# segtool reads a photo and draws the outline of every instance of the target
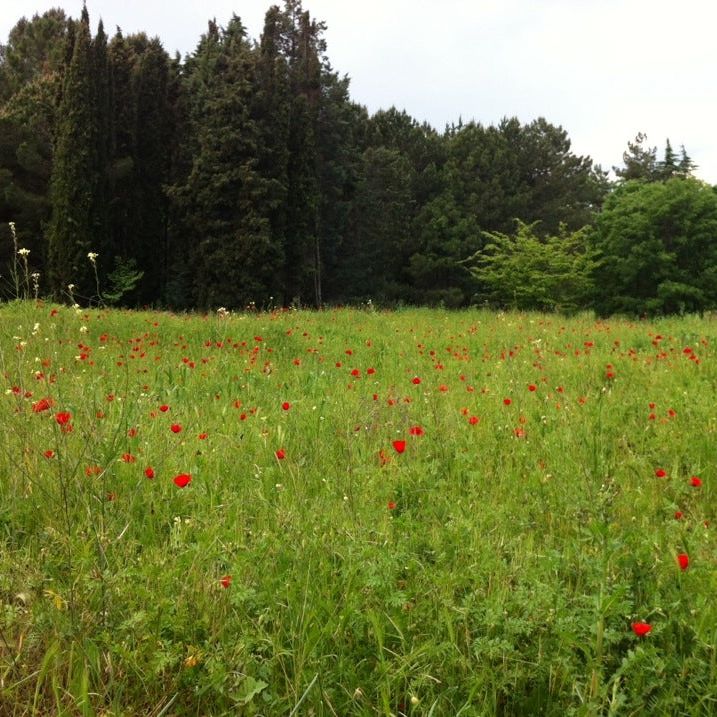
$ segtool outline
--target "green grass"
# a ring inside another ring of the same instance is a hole
[[[18,302],[0,307],[0,363],[4,384],[0,441],[0,715],[129,715],[710,715],[717,711],[715,516],[717,325],[712,317],[640,322],[519,314],[417,310],[297,312],[216,317],[71,309]],[[635,621],[652,624],[652,632],[640,638],[630,628]],[[183,473],[192,477],[184,489],[172,480]],[[680,570],[677,554],[689,554],[689,568]],[[402,454],[392,444],[407,441]]]

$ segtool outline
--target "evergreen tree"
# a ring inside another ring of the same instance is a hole
[[[134,82],[135,96],[135,118],[134,193],[133,242],[126,257],[133,260],[144,273],[143,280],[138,287],[135,299],[142,304],[152,303],[161,295],[168,264],[167,225],[168,217],[168,203],[163,187],[169,177],[171,150],[173,135],[171,120],[172,112],[169,99],[169,59],[158,39],[150,41],[137,63]]]
[[[659,179],[665,180],[676,176],[679,170],[676,155],[668,138],[666,142],[664,153],[664,157],[662,161],[658,163],[657,175]]]
[[[251,48],[240,20],[235,15],[224,31],[212,22],[191,61],[187,81],[192,93],[189,116],[194,154],[188,178],[172,192],[182,208],[185,225],[197,239],[191,255],[194,268],[194,293],[197,304],[203,307],[219,306],[232,307],[242,306],[251,301],[265,303],[271,294],[278,252],[271,241],[268,220],[255,210],[264,203],[266,183],[256,170],[258,130],[250,111],[254,94],[254,64]]]
[[[675,175],[684,178],[692,176],[697,167],[697,166],[688,155],[683,144],[681,146],[680,161],[679,161]]]
[[[7,44],[0,47],[0,274],[11,259],[13,243],[9,234],[8,222],[15,222],[19,245],[30,250],[30,270],[42,272],[41,285],[45,291],[45,263],[46,248],[43,236],[51,211],[49,192],[53,143],[57,112],[56,102],[60,91],[66,42],[73,24],[61,10],[50,10],[41,16],[36,15],[29,21],[22,18],[11,31]]]
[[[632,180],[638,180],[655,181],[659,175],[659,170],[657,160],[657,148],[646,146],[647,135],[641,132],[636,135],[634,142],[628,142],[628,148],[623,154],[624,168],[612,167],[616,175],[625,181]]]
[[[66,73],[59,113],[52,177],[52,214],[48,238],[48,266],[52,290],[58,296],[67,291],[68,283],[77,286],[77,296],[91,297],[95,292],[90,263],[87,258],[88,253],[97,249],[95,230],[100,222],[95,214],[97,204],[95,199],[101,171],[98,154],[98,131],[95,101],[95,77],[93,73],[93,50],[87,11],[85,7],[77,27],[72,58]]]

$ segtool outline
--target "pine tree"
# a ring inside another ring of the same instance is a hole
[[[646,146],[647,135],[639,131],[633,142],[628,142],[628,148],[623,154],[624,168],[612,167],[616,175],[625,181],[636,179],[648,181],[653,181],[658,178],[659,174],[657,159],[657,148]]]
[[[666,142],[664,153],[664,157],[662,161],[658,163],[658,167],[657,174],[659,179],[665,180],[673,177],[677,175],[679,170],[675,153],[668,138]]]

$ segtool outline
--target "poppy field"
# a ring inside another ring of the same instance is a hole
[[[0,715],[545,715],[714,714],[717,710],[716,434],[717,324],[711,316],[642,321],[480,311],[342,309],[195,315],[92,309],[16,302],[0,307],[3,430],[0,434]]]

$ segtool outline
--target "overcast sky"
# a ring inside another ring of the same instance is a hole
[[[352,98],[373,111],[393,105],[440,130],[460,117],[491,125],[505,116],[516,116],[525,123],[540,116],[567,129],[575,153],[588,154],[606,169],[620,164],[627,142],[642,130],[661,155],[667,136],[677,151],[682,143],[699,167],[697,175],[717,185],[717,43],[715,36],[717,5],[711,0],[441,0],[304,0],[304,8],[327,25],[328,55],[335,70],[350,76]],[[225,25],[233,12],[240,16],[252,37],[258,38],[270,0],[166,0],[87,0],[93,29],[101,16],[109,34],[119,25],[125,34],[141,30],[159,36],[168,52],[191,53],[211,17]],[[4,42],[16,20],[58,5],[75,18],[81,13],[82,0],[0,0],[0,36]]]

